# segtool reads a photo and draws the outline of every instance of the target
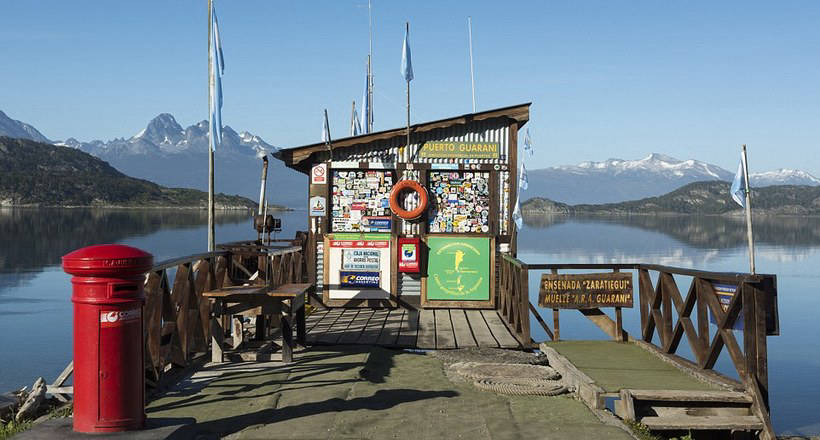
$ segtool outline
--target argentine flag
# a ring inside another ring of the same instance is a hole
[[[745,197],[747,189],[746,184],[745,167],[743,154],[741,152],[741,160],[739,164],[730,189],[730,193],[733,200],[741,206],[745,208]]]
[[[211,148],[215,152],[217,144],[221,144],[222,138],[222,119],[221,111],[223,102],[221,77],[224,72],[224,62],[221,45],[221,39],[219,33],[218,22],[214,6],[212,2],[211,7],[211,35],[209,61],[210,76],[209,89],[209,132]]]
[[[325,108],[324,113],[324,118],[322,130],[322,140],[325,144],[330,142],[330,131],[328,119],[327,111]]]
[[[402,54],[401,69],[401,73],[404,79],[408,82],[414,79],[409,41],[409,23],[407,23],[405,36],[403,45]]]

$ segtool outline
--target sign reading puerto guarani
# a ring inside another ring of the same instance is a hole
[[[633,307],[633,289],[631,272],[614,272],[612,273],[577,274],[542,274],[539,293],[539,306],[547,308],[582,309],[604,307]]]
[[[419,155],[422,158],[455,158],[478,159],[498,159],[500,144],[496,142],[466,142],[444,141],[427,141],[422,146]]]

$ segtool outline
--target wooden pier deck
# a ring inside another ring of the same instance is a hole
[[[307,345],[375,345],[384,347],[430,349],[449,349],[473,347],[521,348],[521,345],[509,330],[496,310],[474,310],[452,309],[419,310],[411,308],[381,309],[371,309],[321,309],[311,314],[306,321]]]

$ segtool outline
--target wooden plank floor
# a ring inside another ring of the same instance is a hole
[[[496,311],[492,310],[437,309],[433,310],[397,309],[335,309],[319,309],[306,318],[307,345],[375,345],[387,347],[430,349],[450,349],[472,347],[520,348],[520,344],[509,331]]]

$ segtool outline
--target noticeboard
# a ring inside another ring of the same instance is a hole
[[[608,273],[574,274],[542,274],[539,291],[539,306],[546,308],[561,309],[584,309],[604,307],[633,307],[633,276],[631,272],[612,272]]]
[[[375,300],[386,300],[390,298],[392,265],[391,260],[392,250],[390,234],[373,233],[367,234],[349,234],[341,233],[326,237],[325,273],[324,280],[327,295],[324,301]]]
[[[447,302],[452,306],[452,302],[479,303],[474,305],[478,306],[491,305],[486,302],[492,302],[492,289],[494,281],[492,246],[493,241],[491,237],[483,237],[456,235],[436,235],[427,237],[428,253],[427,277],[425,287],[425,305],[438,301]]]

